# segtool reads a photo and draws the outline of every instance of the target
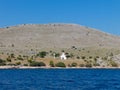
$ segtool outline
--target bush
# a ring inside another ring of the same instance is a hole
[[[34,62],[30,59],[31,60],[26,60],[30,63]]]
[[[24,64],[24,66],[28,66],[28,64]]]
[[[76,67],[77,65],[77,63],[73,62],[71,65],[71,67]]]
[[[15,55],[13,53],[9,56],[11,56],[11,58],[15,58]]]
[[[89,56],[89,59],[92,59],[92,56]]]
[[[99,63],[95,63],[92,65],[96,66],[100,66],[100,64]]]
[[[68,67],[71,67],[71,64],[68,64]]]
[[[30,66],[45,66],[47,65],[43,62],[39,62],[33,61],[30,63]]]
[[[43,52],[40,52],[36,55],[42,58],[44,58],[47,54],[47,52],[45,51],[41,51]]]
[[[6,64],[5,60],[0,59],[0,66],[6,65]]]
[[[16,58],[19,60],[23,60],[22,56],[20,55]]]
[[[16,62],[16,65],[21,65],[21,62]]]
[[[9,63],[10,62],[12,61],[9,55],[8,58],[6,59]]]
[[[80,57],[78,56],[75,58],[80,59]]]
[[[55,53],[55,57],[59,57],[61,55],[59,53]]]
[[[88,63],[84,66],[88,67],[92,67],[92,64],[90,63]]]
[[[59,62],[54,65],[57,67],[66,67],[66,66],[63,62]]]
[[[112,67],[118,67],[118,64],[116,62],[112,61],[110,63]]]
[[[80,67],[84,67],[85,65],[84,64],[80,64]]]
[[[87,57],[83,56],[80,58],[84,59]]]
[[[52,67],[54,67],[55,66],[53,60],[52,62],[51,60],[49,65]]]

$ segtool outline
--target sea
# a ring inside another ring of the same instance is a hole
[[[120,90],[120,69],[0,69],[0,90]]]

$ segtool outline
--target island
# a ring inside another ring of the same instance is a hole
[[[120,37],[116,36],[88,27],[75,24],[25,24],[21,25],[18,25],[9,27],[1,28],[0,29],[0,68],[52,68],[119,68],[120,66],[120,46],[119,48],[120,42]]]

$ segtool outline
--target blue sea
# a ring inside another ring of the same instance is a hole
[[[0,72],[0,90],[120,90],[120,69],[1,69]]]

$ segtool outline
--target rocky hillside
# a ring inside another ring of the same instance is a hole
[[[87,27],[74,24],[23,24],[25,25],[11,26],[13,27],[0,28],[0,50],[23,50],[36,49],[53,48],[69,48],[73,46],[78,47],[105,47],[109,48],[113,47],[115,48],[119,48],[120,44],[120,37],[114,36],[97,30]]]

